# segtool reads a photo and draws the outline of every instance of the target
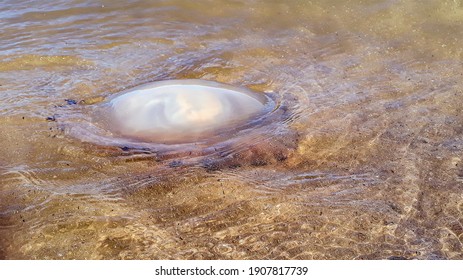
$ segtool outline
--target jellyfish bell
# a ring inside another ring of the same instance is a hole
[[[196,80],[172,80],[150,83],[121,93],[110,99],[105,106],[105,123],[109,130],[118,135],[142,141],[153,142],[173,142],[178,143],[195,141],[221,132],[235,129],[241,125],[245,124],[269,108],[270,99],[264,95],[256,93],[246,89],[234,87],[210,81]]]
[[[170,80],[155,82],[143,85],[112,95],[103,102],[80,102],[79,105],[58,106],[56,126],[66,134],[83,142],[89,153],[130,161],[147,160],[153,164],[166,164],[170,166],[200,165],[209,170],[213,170],[243,166],[258,166],[277,163],[285,160],[296,150],[299,137],[297,131],[289,126],[300,117],[299,107],[289,105],[298,103],[289,92],[283,96],[273,93],[258,93],[247,89],[204,80]]]

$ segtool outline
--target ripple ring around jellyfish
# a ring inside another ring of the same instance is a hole
[[[147,159],[153,158],[158,162],[167,160],[170,166],[179,166],[197,164],[213,170],[229,167],[231,168],[246,165],[265,165],[285,160],[297,145],[297,134],[288,128],[288,123],[298,115],[271,95],[252,91],[248,89],[205,80],[167,80],[145,84],[110,96],[104,102],[80,107],[81,111],[72,113],[73,117],[61,118],[59,122],[67,134],[84,142],[104,147],[105,154],[110,150],[112,155],[131,156],[143,153]]]

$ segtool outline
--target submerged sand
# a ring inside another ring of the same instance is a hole
[[[0,90],[0,259],[395,259],[462,259],[463,225],[463,175],[462,160],[463,138],[462,29],[463,1],[432,1],[416,3],[408,1],[291,1],[280,3],[264,1],[206,1],[201,3],[171,0],[159,3],[112,1],[99,6],[88,0],[55,4],[8,1],[1,7]],[[271,94],[281,107],[281,116],[227,145],[218,147],[218,152],[202,152],[207,146],[200,146],[194,155],[165,153],[160,157],[155,150],[131,149],[112,143],[103,144],[84,137],[92,128],[88,125],[87,112],[122,90],[157,80],[197,78],[216,81]]]

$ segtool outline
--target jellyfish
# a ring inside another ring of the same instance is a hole
[[[119,157],[133,157],[142,155],[146,159],[164,163],[171,167],[199,164],[209,170],[215,170],[225,168],[234,168],[247,165],[260,166],[284,161],[297,147],[297,133],[287,125],[294,120],[296,111],[279,101],[269,93],[260,93],[241,87],[237,87],[212,81],[198,80],[168,80],[149,83],[112,95],[102,102],[88,105],[86,109],[82,108],[82,115],[73,114],[73,118],[62,122],[66,128],[67,133],[98,148],[90,148],[89,152]]]
[[[209,81],[197,80],[171,80],[151,83],[135,88],[117,95],[109,100],[107,107],[107,127],[117,135],[148,142],[171,143],[183,143],[203,139],[226,129],[233,129],[243,124],[262,113],[269,107],[270,100],[264,96],[243,88],[238,88]]]

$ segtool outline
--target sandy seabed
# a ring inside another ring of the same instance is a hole
[[[406,1],[289,1],[284,3],[227,1],[201,2],[170,0],[157,3],[149,1],[113,2],[101,6],[89,1],[66,1],[54,4],[8,1],[0,9],[0,132],[0,259],[463,259],[463,175],[462,160],[463,138],[462,31],[463,3],[459,1],[418,2]],[[141,84],[168,79],[204,79],[246,88],[271,95],[279,109],[257,128],[218,139],[214,144],[199,142],[179,150],[172,146],[150,149],[97,139],[90,112],[118,93]]]

